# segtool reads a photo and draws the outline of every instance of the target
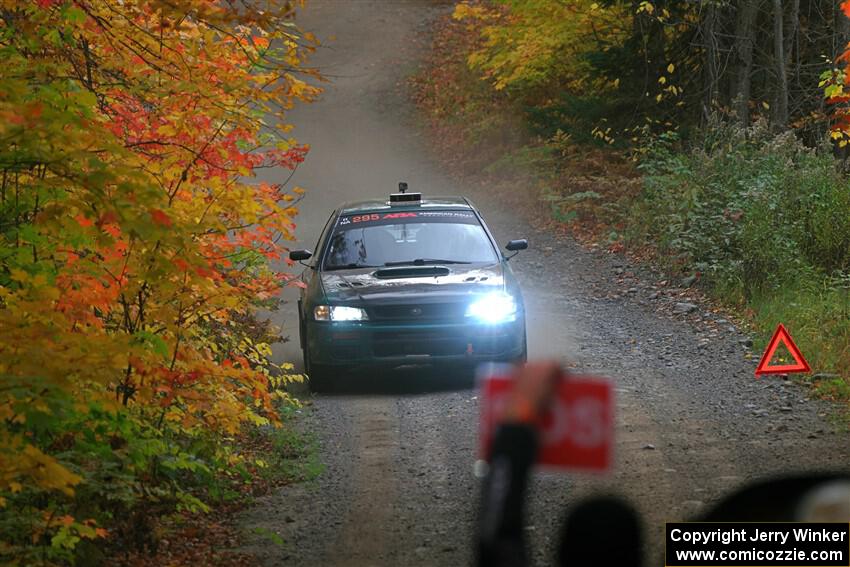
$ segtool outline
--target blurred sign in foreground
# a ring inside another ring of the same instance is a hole
[[[541,423],[540,442],[537,464],[550,469],[580,470],[594,472],[606,472],[611,468],[614,438],[614,407],[612,386],[608,380],[596,377],[576,375],[567,375],[561,381],[553,408]],[[497,367],[480,379],[481,393],[480,455],[487,456],[501,414],[513,386],[510,367]]]

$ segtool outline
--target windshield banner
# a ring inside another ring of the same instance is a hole
[[[384,225],[404,223],[441,222],[479,224],[474,212],[462,210],[441,210],[439,211],[406,211],[358,214],[341,216],[337,224],[338,227],[372,225]]]

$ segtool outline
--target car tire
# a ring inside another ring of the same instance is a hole
[[[334,376],[330,367],[317,365],[313,365],[311,371],[308,375],[309,379],[309,387],[312,393],[325,393],[333,391],[335,384]]]
[[[524,326],[523,331],[522,351],[513,361],[514,364],[521,365],[527,363],[527,355],[528,351],[527,344],[527,332]]]
[[[463,366],[460,373],[460,379],[459,386],[464,389],[473,389],[476,387],[477,369],[477,365]]]
[[[308,384],[310,391],[315,393],[328,392],[333,389],[334,376],[331,368],[327,366],[318,364],[312,362],[309,352],[305,346],[304,352],[304,362],[305,372],[308,378]]]

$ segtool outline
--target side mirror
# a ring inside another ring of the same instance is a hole
[[[300,262],[308,259],[312,257],[312,252],[308,250],[294,250],[289,252],[289,257],[291,260]]]
[[[512,240],[507,243],[505,247],[508,251],[512,251],[517,252],[521,250],[524,250],[528,248],[528,241],[525,239],[519,239],[515,240]]]

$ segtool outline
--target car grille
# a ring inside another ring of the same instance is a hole
[[[374,355],[378,357],[414,355],[428,355],[437,356],[462,355],[466,350],[467,342],[462,334],[447,332],[419,331],[375,333],[373,345]]]
[[[462,355],[466,353],[471,344],[473,354],[497,354],[506,350],[510,347],[510,337],[502,335],[469,337],[463,331],[436,331],[377,332],[373,336],[373,352],[376,357],[386,357],[416,355],[445,356]]]
[[[368,309],[370,320],[375,321],[407,321],[440,322],[463,321],[466,308],[466,303],[424,303],[422,304],[385,305],[374,305]]]

